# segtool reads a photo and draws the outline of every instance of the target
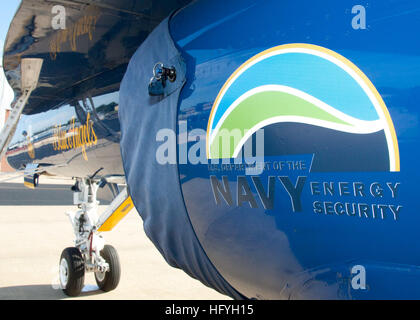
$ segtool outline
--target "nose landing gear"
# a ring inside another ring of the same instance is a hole
[[[80,210],[66,213],[71,221],[76,238],[74,247],[64,249],[60,257],[59,270],[59,276],[61,288],[66,295],[74,297],[80,294],[84,285],[85,272],[94,272],[97,285],[103,291],[107,292],[115,289],[119,284],[121,272],[121,268],[118,254],[115,248],[110,245],[106,245],[100,232],[109,231],[134,207],[126,189],[125,189],[118,195],[101,216],[98,217],[97,211],[99,203],[96,199],[96,194],[99,183],[90,179],[79,179],[73,189],[74,193],[74,203],[79,205]]]

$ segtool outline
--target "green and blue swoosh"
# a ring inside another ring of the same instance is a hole
[[[351,62],[334,52],[321,47],[305,44],[292,44],[277,47],[267,50],[253,57],[235,71],[222,88],[213,106],[207,129],[207,153],[209,158],[235,158],[245,143],[257,130],[273,124],[290,123],[304,124],[356,135],[367,134],[384,131],[384,139],[389,153],[390,171],[399,171],[399,156],[394,127],[384,102],[369,79]],[[240,132],[240,139],[235,139],[231,148],[220,148],[220,142],[223,136],[233,131]]]

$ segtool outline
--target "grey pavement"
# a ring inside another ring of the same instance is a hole
[[[72,195],[67,184],[47,184],[36,190],[25,189],[21,183],[0,184],[0,299],[69,299],[58,287],[58,264],[62,250],[73,245],[73,235],[71,225],[64,213],[77,208],[72,205]],[[170,267],[144,233],[141,218],[133,209],[112,232],[104,233],[105,241],[116,248],[120,257],[122,270],[121,281],[116,290],[106,293],[98,291],[93,274],[86,274],[84,291],[80,297],[71,299],[145,299],[149,300],[190,299],[230,299],[187,275],[181,270]],[[99,210],[104,210],[106,206],[101,206]]]

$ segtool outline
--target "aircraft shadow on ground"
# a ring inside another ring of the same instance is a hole
[[[51,285],[24,285],[20,286],[0,287],[0,300],[55,300],[68,299],[69,297],[65,295],[61,289],[56,289]],[[80,298],[92,296],[97,296],[105,293],[100,290],[95,286],[85,286],[82,292],[79,296]]]
[[[69,185],[53,185],[49,184],[41,185],[35,189],[28,189],[23,184],[15,183],[0,183],[0,206],[73,206],[73,196]],[[101,205],[108,205],[110,201],[105,200],[98,196]]]

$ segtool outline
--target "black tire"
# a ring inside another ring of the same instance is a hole
[[[84,284],[85,269],[84,260],[81,253],[80,253],[79,249],[72,247],[63,250],[60,259],[60,281],[61,287],[64,293],[69,296],[78,296],[83,288]],[[64,259],[67,264],[67,283],[63,283],[62,280],[61,273],[63,269],[62,262]]]
[[[105,272],[105,274],[101,273],[95,272],[95,279],[99,288],[103,291],[107,292],[115,289],[118,285],[120,280],[121,270],[118,253],[115,248],[110,245],[105,245],[102,251],[101,250],[101,255],[109,265],[109,271]]]

